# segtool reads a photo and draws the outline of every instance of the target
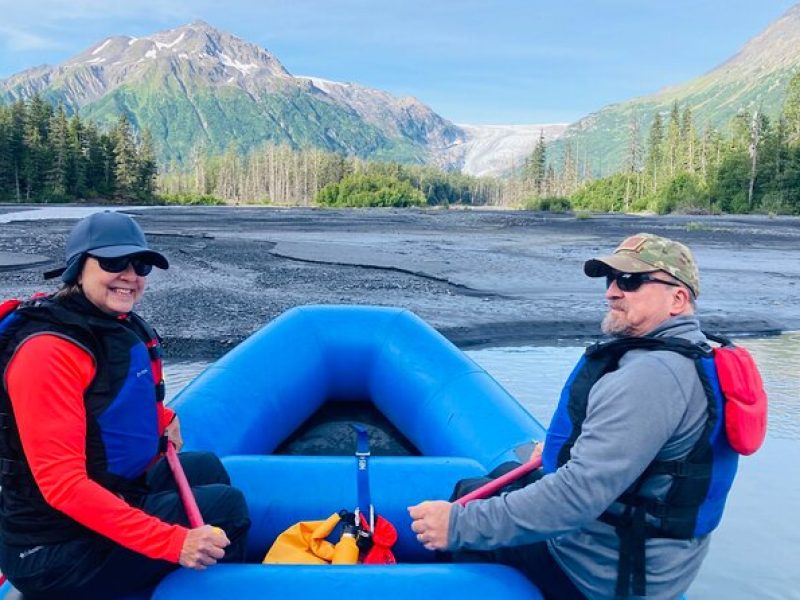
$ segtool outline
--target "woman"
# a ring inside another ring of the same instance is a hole
[[[36,298],[22,304],[0,323],[0,373],[4,373],[0,398],[0,570],[28,598],[111,598],[150,588],[179,565],[200,570],[221,561],[243,561],[249,519],[243,495],[233,487],[219,459],[208,453],[181,453],[181,460],[207,525],[191,530],[165,459],[161,458],[164,435],[180,449],[182,443],[177,415],[163,405],[164,388],[158,338],[154,330],[131,310],[144,293],[146,278],[154,266],[167,270],[168,259],[150,248],[139,225],[127,215],[108,211],[93,214],[75,224],[66,244],[66,266],[44,276],[61,275],[64,285],[54,296]]]

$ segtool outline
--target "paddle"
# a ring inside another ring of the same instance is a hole
[[[478,488],[454,501],[462,506],[473,500],[486,498],[490,496],[506,485],[513,482],[540,467],[542,463],[541,456],[538,456]]]
[[[195,529],[204,525],[202,517],[180,461],[177,455],[175,447],[172,442],[167,442],[166,458],[173,475],[180,496],[191,527]]]

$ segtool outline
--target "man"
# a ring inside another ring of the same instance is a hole
[[[550,598],[599,598],[637,596],[675,598],[686,592],[708,550],[708,532],[717,525],[735,472],[736,458],[715,426],[723,410],[703,388],[709,376],[699,374],[695,353],[709,349],[694,312],[700,277],[691,251],[679,242],[645,233],[626,238],[612,255],[588,260],[583,269],[589,277],[606,277],[608,310],[601,330],[615,339],[588,349],[567,382],[548,432],[543,458],[545,475],[537,482],[501,496],[460,506],[437,500],[409,508],[417,538],[430,550],[481,551],[479,558],[513,565],[523,571]]]

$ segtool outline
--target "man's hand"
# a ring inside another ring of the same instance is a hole
[[[448,543],[448,536],[449,520],[452,504],[445,501],[426,501],[408,508],[412,521],[411,529],[417,534],[417,539],[427,550],[446,550]]]
[[[183,444],[183,442],[181,434],[179,418],[176,414],[171,422],[165,427],[164,433],[167,437],[169,441],[173,443],[177,452],[181,451]]]
[[[191,529],[186,537],[179,558],[179,562],[182,566],[198,570],[204,570],[208,566],[216,564],[218,560],[223,558],[225,554],[224,548],[231,543],[222,529],[208,525],[203,525],[202,527]]]
[[[538,459],[542,457],[544,447],[544,443],[540,441],[537,441],[534,446],[531,457],[530,458],[530,462]]]

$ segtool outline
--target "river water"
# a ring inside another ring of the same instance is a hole
[[[729,498],[723,522],[713,535],[710,553],[687,596],[692,600],[800,599],[800,528],[797,524],[797,511],[800,507],[800,343],[800,333],[789,333],[774,338],[738,340],[753,353],[761,369],[770,402],[768,435],[764,446],[755,455],[740,459],[739,474]],[[475,350],[466,353],[484,368],[546,426],[555,407],[563,383],[583,350],[572,341],[564,344]],[[208,363],[193,361],[167,364],[166,371],[170,398],[203,369]]]

